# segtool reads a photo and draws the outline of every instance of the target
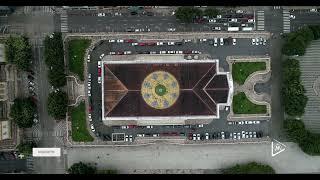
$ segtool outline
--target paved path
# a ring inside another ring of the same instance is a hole
[[[160,144],[135,147],[117,147],[103,148],[99,147],[85,148],[72,148],[68,150],[68,166],[80,161],[97,163],[98,168],[109,168],[118,169],[121,174],[135,170],[147,169],[151,170],[156,169],[218,169],[238,163],[241,163],[249,161],[257,161],[271,165],[275,169],[277,173],[311,173],[320,172],[320,157],[312,157],[305,154],[300,150],[296,144],[290,143],[285,143],[287,150],[274,157],[271,157],[271,147],[269,142],[264,144],[213,145],[194,146],[190,145],[181,146],[177,145]]]

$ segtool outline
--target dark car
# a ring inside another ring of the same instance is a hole
[[[217,138],[220,139],[221,139],[221,133],[219,131],[217,134]]]
[[[126,31],[129,32],[133,32],[136,31],[132,28],[127,28]]]
[[[205,138],[205,137],[202,133],[200,136],[201,141],[202,140],[206,139]]]
[[[146,137],[150,137],[153,136],[149,133],[146,133],[145,136]]]
[[[103,137],[104,140],[111,141],[111,136],[108,134],[104,134]]]
[[[188,134],[188,139],[191,140],[193,139],[193,134],[191,133]]]
[[[30,75],[27,76],[29,80],[34,80],[34,77]]]
[[[153,16],[155,14],[152,12],[146,12],[146,15],[149,16]]]
[[[212,135],[212,139],[216,139],[217,137],[217,133],[215,131]]]
[[[181,132],[180,135],[181,136],[185,136],[185,133]]]
[[[180,42],[177,42],[174,44],[178,45],[182,45],[184,43]]]
[[[180,135],[176,132],[171,132],[171,134],[170,132],[171,136],[176,136]]]
[[[230,137],[230,133],[226,131],[224,134],[225,134],[225,139],[229,139]]]

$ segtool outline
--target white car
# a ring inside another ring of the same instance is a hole
[[[125,51],[124,53],[125,55],[132,54],[132,52],[130,51]]]
[[[291,18],[289,19],[295,19],[295,16],[291,14],[289,17]]]
[[[233,45],[236,45],[236,39],[233,39]]]
[[[225,139],[225,133],[223,132],[221,132],[221,138],[224,139]]]
[[[146,135],[144,134],[137,134],[137,137],[144,137]]]
[[[254,21],[254,19],[248,19],[249,24],[250,23],[253,23]]]
[[[183,54],[183,51],[177,51],[178,53],[176,54]]]
[[[101,68],[101,63],[102,65],[101,61],[98,61],[98,68]]]
[[[260,124],[260,121],[253,121],[253,124]]]
[[[125,142],[128,142],[129,140],[129,136],[127,134],[125,137]]]
[[[170,32],[173,32],[177,29],[173,28],[168,28],[169,33]]]
[[[154,127],[152,125],[148,125],[146,128],[150,129]]]
[[[95,133],[95,129],[93,124],[91,124],[90,127],[93,133],[94,131]]]
[[[260,37],[260,41],[259,44],[262,45],[263,43],[263,39],[264,38]]]
[[[175,45],[175,43],[173,42],[168,42],[168,45]]]
[[[117,41],[113,39],[110,39],[108,42],[112,43]]]
[[[97,13],[99,14],[96,16],[101,17],[105,16],[105,13]]]
[[[88,80],[90,83],[91,79],[91,73],[89,73],[88,76]]]
[[[117,43],[123,43],[125,41],[123,39],[119,39],[118,38]]]
[[[214,38],[214,46],[216,47],[218,43],[218,39],[216,38]]]
[[[244,123],[244,121],[239,121],[238,124],[243,125]]]
[[[242,134],[242,138],[245,138],[245,131],[242,131],[241,136]]]
[[[131,44],[133,46],[138,46],[138,43],[136,42]]]
[[[199,124],[196,126],[200,128],[204,127],[204,124]]]
[[[166,54],[166,51],[160,51],[159,54]]]
[[[234,18],[229,21],[231,22],[237,22],[237,19]]]
[[[175,51],[168,51],[168,54],[174,54]]]
[[[209,140],[209,133],[205,133],[205,139],[208,140]]]
[[[192,54],[200,54],[200,51],[192,51]]]
[[[253,137],[252,132],[249,132],[249,138],[252,138]]]
[[[249,132],[245,132],[245,137],[248,138],[249,138]]]
[[[115,52],[109,52],[109,55],[115,55],[117,53]]]
[[[192,40],[190,39],[186,39],[184,40],[185,44],[187,42],[192,42]]]
[[[92,91],[88,90],[88,96],[91,96],[91,92]]]
[[[121,126],[121,129],[129,129],[129,126]]]
[[[224,43],[223,38],[220,38],[220,44],[221,46],[225,44]]]
[[[88,54],[87,58],[87,62],[90,62],[90,54]]]
[[[197,140],[200,140],[200,134],[197,134]]]
[[[240,14],[245,12],[242,10],[238,10],[235,12]]]
[[[209,19],[209,21],[207,22],[212,23],[216,23],[216,19]]]
[[[253,124],[253,122],[252,121],[248,121],[248,124]]]
[[[135,29],[135,32],[140,32],[140,29]]]
[[[206,42],[208,40],[206,39],[200,39],[200,42]]]
[[[99,85],[100,84],[102,80],[102,79],[99,75],[98,80]]]
[[[234,122],[230,121],[229,120],[228,125],[233,125],[233,123]]]
[[[91,87],[91,82],[88,82],[88,88],[90,91]]]
[[[317,12],[317,9],[310,9],[310,12]]]
[[[98,57],[101,59],[106,55],[102,54]]]
[[[158,137],[160,135],[158,134],[153,134],[153,137]]]
[[[266,39],[263,39],[263,45],[266,45]]]
[[[89,122],[93,121],[92,120],[91,113],[89,113],[88,116]]]
[[[196,140],[196,134],[193,134],[193,140]]]
[[[257,136],[256,132],[253,132],[253,138],[257,138]]]
[[[256,38],[256,45],[259,45],[259,38]]]
[[[157,42],[158,47],[160,45],[164,45],[163,42]]]
[[[217,18],[222,18],[222,15],[217,15]]]
[[[129,142],[133,142],[133,136],[131,134],[129,137]]]
[[[155,51],[151,51],[150,54],[157,54],[157,52]]]
[[[233,139],[237,139],[237,133],[234,132],[233,135]]]
[[[241,139],[241,135],[239,131],[237,134],[237,139]]]
[[[255,38],[252,38],[252,45],[255,45]]]
[[[221,27],[213,27],[212,30],[215,31],[221,31]]]

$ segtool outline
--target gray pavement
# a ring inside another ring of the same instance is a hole
[[[68,165],[69,167],[74,163],[81,161],[86,162],[91,162],[96,163],[99,169],[118,169],[120,173],[129,173],[135,170],[171,169],[219,169],[239,163],[244,163],[250,161],[255,161],[265,163],[270,165],[275,169],[276,173],[320,173],[320,157],[312,157],[303,153],[296,144],[290,143],[284,143],[288,149],[274,157],[271,157],[271,148],[270,143],[265,144],[240,144],[218,145],[205,145],[194,147],[191,145],[175,145],[161,144],[132,147],[102,147],[72,148],[68,149]]]
[[[293,14],[295,17],[295,19],[291,19],[290,21],[291,27],[291,32],[298,30],[298,28],[307,25],[319,25],[320,23],[320,12],[310,12],[309,9],[307,10],[296,10],[290,13]]]

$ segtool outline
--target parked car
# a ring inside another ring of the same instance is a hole
[[[208,40],[206,39],[201,39],[198,41],[202,42],[206,42]]]
[[[146,135],[144,134],[137,134],[137,137],[144,137]]]
[[[158,46],[163,45],[165,44],[162,42],[157,42],[157,44]]]
[[[225,44],[224,43],[223,38],[220,38],[220,44],[221,46]]]
[[[217,15],[217,18],[222,18],[222,15]]]
[[[125,142],[128,142],[129,140],[129,136],[127,134],[125,137]]]
[[[90,54],[88,54],[87,58],[87,62],[90,62]]]
[[[216,23],[216,19],[209,19],[208,22],[211,23]]]
[[[233,45],[236,45],[236,40],[237,39],[233,38]]]
[[[263,39],[263,45],[266,45],[266,39]]]
[[[204,127],[204,124],[199,124],[196,126],[200,128]]]
[[[212,31],[221,31],[221,27],[212,27]]]
[[[216,38],[214,38],[214,46],[216,47],[218,43],[218,39]]]
[[[249,24],[250,23],[253,23],[254,21],[254,19],[248,19]]]
[[[169,33],[170,32],[173,32],[177,30],[174,28],[168,28]]]
[[[225,134],[222,130],[221,134],[221,138],[224,139],[225,139]]]
[[[260,121],[253,121],[253,124],[260,124]]]
[[[252,38],[252,45],[255,45],[255,38]]]
[[[152,125],[148,125],[147,128],[153,128],[153,126]]]
[[[289,17],[291,18],[289,19],[295,19],[295,16],[291,14]]]
[[[129,142],[133,142],[133,136],[131,135],[129,135]]]
[[[100,84],[102,80],[102,78],[100,77],[98,77],[98,83]]]
[[[113,39],[112,40],[111,38],[108,42],[113,43],[117,41]]]
[[[245,131],[242,131],[241,135],[243,135],[240,137],[245,138]]]
[[[193,134],[193,140],[197,140],[197,138],[196,134]]]
[[[129,129],[129,126],[123,125],[125,126],[121,126],[121,129]]]
[[[138,46],[138,43],[134,42],[135,43],[131,43],[132,46]]]
[[[241,136],[239,131],[237,134],[237,139],[241,139]]]
[[[200,140],[200,134],[197,134],[197,140]]]
[[[132,54],[132,52],[130,51],[125,51],[124,54],[127,55]]]
[[[257,138],[257,133],[255,132],[253,132],[253,138]]]
[[[190,39],[184,39],[184,41],[185,43],[190,42],[192,42],[192,40]]]
[[[123,41],[126,43],[132,43],[136,41],[135,39],[127,39]]]
[[[169,47],[171,45],[175,45],[175,42],[168,42]]]
[[[110,54],[108,55],[115,55],[117,53],[112,51],[108,53]]]
[[[89,122],[91,118],[92,121],[92,117],[90,112],[88,115]]]
[[[123,43],[125,41],[123,39],[119,39],[118,38],[117,43]]]
[[[209,140],[209,133],[205,133],[205,139],[208,140]]]
[[[153,134],[153,137],[158,137],[160,135],[158,134]]]
[[[94,131],[95,133],[95,129],[93,124],[91,124],[90,127],[93,133]]]
[[[166,54],[166,51],[160,51],[159,54]]]
[[[182,45],[184,43],[180,42],[177,42],[174,44],[178,45]]]
[[[256,38],[256,45],[259,45],[259,38]]]

